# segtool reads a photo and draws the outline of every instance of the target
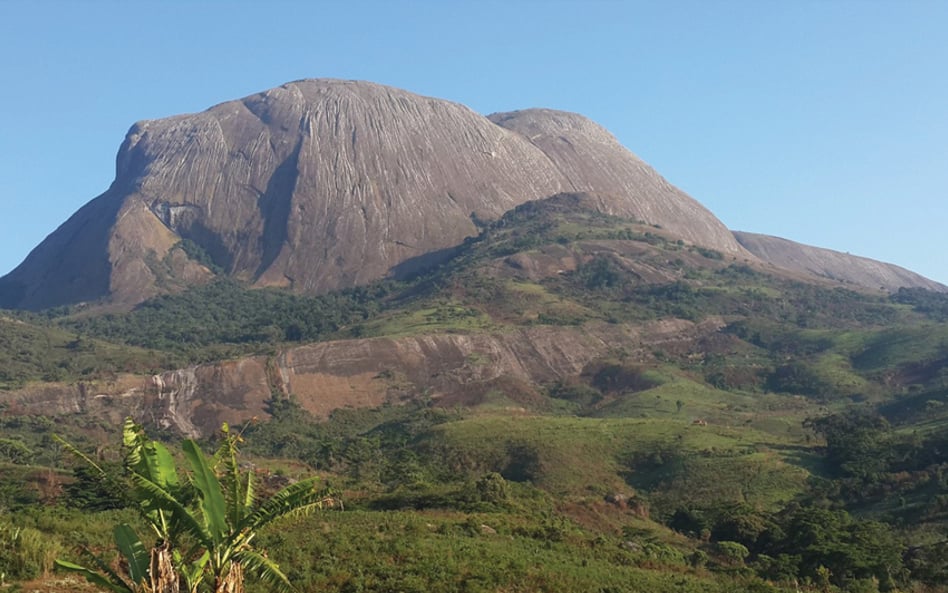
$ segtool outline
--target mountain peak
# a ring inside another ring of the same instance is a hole
[[[580,115],[545,109],[530,109],[484,117],[459,104],[369,82],[309,78],[214,106],[203,112],[136,123],[129,131],[118,153],[116,179],[108,191],[86,205],[37,247],[18,268],[0,280],[0,305],[33,309],[99,299],[126,306],[224,273],[252,285],[285,287],[299,292],[316,293],[362,284],[385,276],[404,261],[457,244],[478,231],[471,219],[492,220],[518,204],[564,192],[594,192],[615,198],[602,204],[608,214],[631,217],[661,226],[688,241],[730,253],[747,254],[721,222],[618,143],[603,127]]]

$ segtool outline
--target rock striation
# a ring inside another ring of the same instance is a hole
[[[672,234],[692,243],[729,252],[742,252],[732,244],[732,233],[708,210],[668,182],[646,163],[627,150],[604,128],[581,115],[546,109],[529,109],[507,113],[499,113],[488,116],[490,120],[505,128],[516,132],[540,149],[564,177],[568,192],[586,192],[613,197],[594,204],[597,209],[611,215],[636,219],[661,226]]]
[[[122,375],[96,382],[32,384],[5,394],[6,413],[15,415],[38,414],[86,414],[118,425],[127,414],[152,426],[195,437],[212,435],[224,421],[236,426],[267,415],[267,405],[274,394],[293,395],[294,401],[318,417],[327,417],[333,410],[350,407],[371,407],[426,398],[441,406],[476,405],[492,390],[500,389],[514,400],[535,398],[537,386],[577,375],[589,364],[622,347],[633,360],[648,360],[655,346],[691,348],[698,341],[716,333],[725,323],[717,318],[698,323],[669,319],[642,325],[591,324],[581,327],[532,327],[510,332],[475,334],[443,334],[333,341],[292,348],[272,357],[257,356],[178,369],[151,376]]]
[[[302,80],[192,114],[134,124],[118,152],[115,181],[105,193],[88,203],[45,240],[12,272],[0,280],[0,307],[36,309],[93,300],[127,307],[157,294],[172,292],[223,272],[255,286],[275,286],[312,294],[362,284],[388,275],[398,264],[457,244],[477,231],[476,221],[494,219],[520,203],[567,191],[588,191],[610,196],[601,206],[605,211],[659,225],[689,242],[730,253],[748,254],[718,219],[619,144],[606,130],[580,115],[540,109],[482,116],[462,105],[371,83],[334,80]]]
[[[744,232],[733,232],[736,239],[749,251],[760,259],[781,268],[836,281],[847,285],[876,290],[894,291],[901,287],[920,288],[941,292],[948,292],[947,286],[895,265],[832,250],[802,244],[778,237]]]

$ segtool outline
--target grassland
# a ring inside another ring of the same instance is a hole
[[[618,345],[575,376],[532,386],[538,396],[527,405],[498,386],[471,408],[445,409],[426,399],[369,410],[341,410],[319,422],[285,399],[274,399],[269,421],[246,428],[246,451],[255,465],[281,478],[319,472],[344,495],[347,510],[303,519],[262,535],[264,543],[304,591],[637,591],[911,590],[941,591],[948,568],[943,532],[948,524],[948,333],[942,297],[914,292],[885,297],[786,277],[667,236],[658,229],[553,202],[520,207],[458,248],[453,259],[414,277],[314,298],[246,288],[224,281],[148,302],[130,313],[51,312],[43,318],[0,318],[0,390],[34,381],[96,378],[124,370],[148,371],[249,352],[275,352],[299,342],[379,336],[498,332],[539,325],[613,324],[633,327],[673,319],[712,323],[717,331],[659,339],[634,354]],[[111,522],[135,519],[129,510],[94,512],[81,508],[92,487],[71,471],[50,435],[55,430],[113,462],[116,449],[102,448],[105,429],[94,420],[0,416],[0,526],[36,530],[68,556],[79,543],[105,548]],[[484,500],[476,484],[496,473],[510,491],[502,500]],[[900,564],[872,565],[865,540],[881,541]],[[807,547],[784,536],[807,525],[830,525]],[[820,430],[815,418],[836,418],[845,431]]]

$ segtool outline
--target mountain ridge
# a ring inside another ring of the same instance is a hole
[[[478,227],[523,203],[568,191],[598,196],[593,207],[607,214],[644,221],[694,245],[716,250],[736,259],[760,259],[792,271],[872,289],[904,286],[948,290],[942,285],[895,267],[797,245],[794,256],[782,255],[730,230],[700,203],[678,189],[621,144],[605,128],[579,114],[540,108],[480,115],[463,105],[369,82],[306,78],[194,113],[135,123],[129,130],[116,157],[116,178],[104,193],[87,203],[35,248],[20,265],[0,280],[0,307],[37,309],[85,303],[126,310],[156,295],[176,293],[224,274],[253,287],[278,287],[305,294],[319,294],[401,274],[476,235]],[[748,250],[740,240],[742,236],[758,250]],[[821,267],[819,258],[834,260]]]
[[[938,292],[948,292],[948,286],[896,265],[829,249],[802,244],[788,239],[755,233],[734,231],[734,237],[749,251],[762,260],[788,270],[796,271],[846,284],[892,292],[904,287],[921,288]]]

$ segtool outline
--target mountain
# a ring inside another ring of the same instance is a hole
[[[301,80],[194,114],[134,124],[118,152],[115,180],[107,191],[84,206],[32,251],[20,266],[0,280],[0,307],[34,309],[95,300],[129,307],[154,295],[178,291],[222,273],[257,287],[274,286],[312,294],[358,285],[392,274],[396,266],[456,245],[477,232],[477,225],[496,218],[517,204],[566,191],[594,191],[609,195],[606,211],[664,227],[686,241],[729,253],[748,255],[723,224],[700,205],[623,147],[602,127],[577,114],[537,109],[483,117],[458,104],[371,83],[333,80]]]
[[[35,308],[90,299],[113,307],[0,312],[0,509],[0,530],[43,543],[49,560],[81,541],[103,550],[110,523],[133,512],[110,441],[129,415],[163,440],[220,435],[252,456],[251,472],[263,493],[315,472],[346,497],[346,513],[327,513],[260,535],[271,559],[291,568],[300,590],[447,591],[527,589],[557,591],[799,591],[799,584],[841,591],[946,590],[948,514],[948,298],[945,287],[893,266],[773,238],[727,231],[714,217],[625,150],[604,129],[578,115],[537,109],[480,117],[462,106],[365,83],[303,81],[193,115],[135,125],[123,146],[113,187],[75,214],[0,285],[4,303]],[[0,572],[19,582],[49,571],[15,545],[0,553]],[[62,436],[102,463],[99,471],[66,471]],[[55,591],[77,589],[56,577]]]
[[[801,244],[782,238],[745,232],[734,232],[734,236],[743,247],[762,260],[773,264],[781,268],[800,272],[858,287],[888,291],[895,291],[901,287],[922,288],[939,292],[948,292],[948,287],[911,271],[895,265],[832,250]]]
[[[225,421],[234,425],[267,415],[273,397],[291,398],[308,412],[323,419],[338,410],[425,401],[440,407],[479,407],[501,396],[507,407],[546,411],[556,386],[590,382],[600,393],[585,391],[586,414],[641,404],[608,400],[619,392],[635,392],[667,383],[705,393],[690,406],[704,417],[727,419],[729,413],[712,405],[717,395],[703,390],[800,393],[820,401],[854,397],[880,397],[894,389],[938,389],[941,331],[925,325],[948,319],[948,296],[923,290],[882,297],[877,293],[851,290],[750,258],[736,260],[717,251],[685,243],[668,230],[602,213],[603,195],[569,192],[519,205],[435,263],[416,268],[414,277],[402,283],[376,283],[360,289],[306,297],[275,289],[249,289],[231,280],[219,280],[178,294],[151,299],[129,313],[55,318],[47,338],[36,328],[27,341],[0,345],[0,356],[24,367],[8,380],[8,411],[15,414],[65,414],[77,410],[94,417],[132,415],[180,433],[208,435]],[[97,366],[66,360],[55,336],[78,336],[65,352],[100,356]],[[106,339],[133,349],[105,359]],[[890,354],[887,343],[913,342],[912,349]],[[55,384],[31,383],[36,376],[67,381]],[[154,370],[141,372],[145,354],[155,361]],[[649,371],[666,377],[655,383]]]

